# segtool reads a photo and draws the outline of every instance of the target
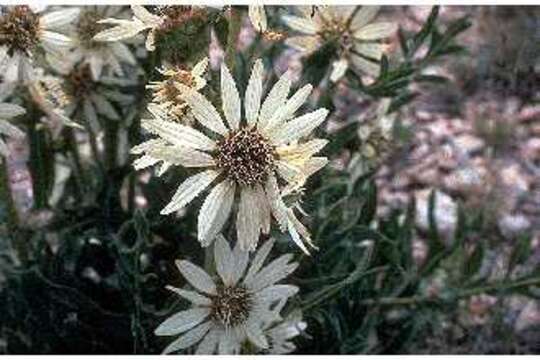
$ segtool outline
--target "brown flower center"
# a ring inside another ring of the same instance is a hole
[[[217,293],[212,299],[211,312],[211,316],[213,320],[220,322],[226,327],[235,326],[243,322],[248,318],[250,310],[252,306],[252,300],[251,296],[244,287],[238,286],[234,286],[232,287],[224,287],[218,288]]]
[[[72,70],[66,78],[66,85],[65,83],[66,92],[71,96],[77,99],[80,99],[87,96],[95,87],[96,85],[92,78],[90,69],[88,65],[79,65]]]
[[[167,6],[158,6],[158,13],[164,20],[159,30],[163,32],[168,32],[176,28],[185,23],[185,22],[194,18],[201,17],[204,15],[204,10],[192,6],[178,5],[171,5]]]
[[[83,46],[87,48],[96,48],[104,45],[105,43],[93,40],[93,37],[98,33],[106,29],[107,25],[98,23],[98,21],[104,19],[101,15],[95,11],[85,11],[79,18],[77,25],[77,30],[78,38]]]
[[[216,158],[217,166],[225,171],[228,178],[243,186],[252,186],[256,184],[263,184],[266,180],[268,175],[274,168],[277,155],[274,147],[255,129],[246,129],[244,128],[233,133],[218,144],[218,152]]]
[[[32,52],[39,42],[39,32],[40,28],[39,23],[39,16],[31,11],[28,5],[22,5],[18,6],[15,6],[8,10],[5,14],[0,17],[0,46],[8,46],[8,53],[10,56],[17,51],[26,53],[28,55]]]

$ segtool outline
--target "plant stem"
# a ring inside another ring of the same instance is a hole
[[[83,200],[84,189],[87,183],[86,178],[86,174],[82,164],[81,158],[74,130],[70,127],[66,127],[65,131],[69,149],[72,155],[73,160],[75,167],[74,176],[76,184],[77,196],[79,200]]]
[[[28,258],[28,250],[26,241],[22,235],[19,226],[19,221],[20,221],[17,209],[14,201],[11,187],[11,183],[7,161],[7,159],[0,159],[0,196],[6,207],[8,235],[11,237],[19,259],[23,264],[27,262]]]
[[[40,209],[48,207],[48,198],[51,182],[54,177],[53,150],[47,145],[49,145],[45,130],[39,123],[39,115],[36,110],[34,105],[29,105],[28,114],[28,135],[30,150],[29,169],[32,176],[32,181],[34,204],[34,209]]]
[[[237,7],[231,6],[230,9],[230,16],[228,29],[227,46],[225,54],[225,62],[231,73],[233,73],[236,60],[236,54],[237,50],[236,47],[238,36],[240,32],[242,23],[242,15],[241,11]]]
[[[540,277],[530,279],[513,281],[509,282],[499,282],[483,286],[460,291],[453,300],[464,298],[479,294],[520,288],[537,285],[536,286],[540,285]],[[401,298],[397,297],[389,297],[366,299],[360,301],[360,304],[368,306],[381,305],[414,305],[422,303],[431,303],[444,302],[444,299],[439,297],[417,296],[413,296],[411,297],[405,297]]]
[[[6,207],[7,217],[7,221],[8,231],[10,232],[18,228],[19,224],[19,218],[17,210],[12,195],[11,186],[11,182],[9,176],[9,172],[7,163],[7,159],[0,159],[1,164],[0,169],[0,195]]]

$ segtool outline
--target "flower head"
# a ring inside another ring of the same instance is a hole
[[[299,264],[291,262],[292,254],[283,255],[263,267],[273,245],[273,239],[263,244],[250,262],[248,253],[243,251],[238,245],[232,250],[223,236],[218,236],[214,249],[214,256],[217,273],[219,278],[215,280],[202,269],[188,261],[177,261],[177,268],[197,292],[168,286],[167,288],[193,303],[193,308],[175,314],[163,322],[155,331],[155,335],[164,336],[182,335],[165,349],[163,353],[171,353],[198,344],[196,352],[200,354],[239,354],[243,344],[248,342],[260,349],[269,349],[268,339],[263,330],[269,325],[281,320],[280,313],[288,298],[297,293],[298,288],[291,285],[276,284],[294,271]]]
[[[106,29],[108,25],[100,23],[99,21],[111,16],[125,18],[125,12],[122,7],[114,6],[84,6],[79,16],[69,33],[73,35],[74,47],[72,55],[74,63],[81,62],[89,65],[93,79],[98,81],[104,70],[109,71],[114,75],[121,76],[125,75],[121,63],[136,65],[137,62],[128,45],[121,41],[113,42],[104,42],[94,40],[94,35]]]
[[[255,249],[261,233],[269,234],[272,216],[276,219],[282,231],[289,231],[295,243],[307,253],[307,249],[302,240],[311,245],[309,234],[285,203],[283,191],[288,188],[300,188],[311,174],[326,164],[327,158],[313,156],[325,146],[328,141],[321,139],[303,140],[325,120],[329,110],[322,108],[298,117],[293,116],[310,94],[312,86],[307,84],[288,99],[291,83],[287,74],[283,75],[270,91],[262,104],[263,63],[259,59],[255,64],[247,86],[244,102],[245,117],[242,119],[241,102],[236,85],[227,67],[223,64],[221,70],[221,86],[222,108],[226,124],[217,110],[205,97],[193,89],[181,84],[176,84],[198,123],[208,135],[191,126],[186,126],[167,120],[167,115],[156,106],[148,106],[155,118],[142,121],[142,127],[158,137],[135,147],[131,152],[142,155],[134,165],[139,169],[163,162],[190,168],[198,168],[203,170],[190,177],[181,184],[169,204],[162,210],[161,214],[170,214],[184,207],[214,183],[200,210],[198,221],[198,237],[203,247],[210,244],[229,218],[236,194],[240,195],[236,220],[237,238],[243,250]]]
[[[132,5],[133,16],[131,20],[110,18],[99,21],[102,24],[111,24],[115,26],[102,31],[95,35],[93,39],[97,41],[104,41],[111,42],[131,38],[144,31],[148,31],[146,42],[146,49],[149,51],[155,51],[155,40],[158,35],[169,32],[191,18],[200,16],[204,13],[201,8],[193,6],[158,6],[156,14],[149,12],[145,7],[138,5]]]
[[[70,38],[52,30],[60,28],[68,24],[78,16],[79,8],[74,8],[59,10],[41,15],[39,11],[27,5],[19,5],[15,6],[2,6],[0,16],[0,69],[6,81],[30,81],[33,77],[32,61],[39,51],[44,51],[47,59],[51,57],[59,57],[61,53],[72,45]]]
[[[152,103],[156,104],[164,109],[170,117],[178,121],[190,123],[193,117],[186,102],[182,98],[182,93],[176,84],[181,84],[196,91],[201,90],[206,84],[204,77],[208,64],[208,58],[205,57],[190,70],[176,66],[168,66],[158,71],[164,76],[164,80],[151,82],[147,88],[152,90]]]
[[[332,81],[337,81],[344,75],[351,62],[359,70],[376,78],[379,73],[379,67],[377,63],[381,58],[385,50],[385,45],[379,41],[390,36],[396,31],[396,25],[388,22],[371,23],[379,11],[379,6],[362,6],[359,10],[354,6],[326,6],[314,11],[309,7],[300,7],[303,16],[287,15],[281,17],[285,24],[292,29],[302,34],[288,38],[286,44],[307,54],[312,53],[326,43],[332,43],[337,45],[339,57],[333,64],[333,69],[330,77]]]

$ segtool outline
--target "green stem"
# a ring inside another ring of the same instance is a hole
[[[48,207],[48,198],[51,185],[51,181],[54,177],[53,151],[50,147],[46,132],[44,127],[40,126],[39,120],[39,115],[32,104],[28,112],[28,135],[30,150],[29,169],[31,173],[33,190],[34,204],[34,209],[40,209]]]
[[[0,159],[1,164],[0,171],[0,195],[6,207],[7,217],[7,225],[10,232],[13,230],[18,228],[19,224],[19,218],[17,210],[12,195],[11,186],[11,182],[9,176],[7,161],[6,159]]]
[[[19,259],[24,265],[28,260],[28,254],[27,243],[20,230],[20,221],[17,209],[13,197],[11,186],[11,181],[9,175],[8,165],[6,159],[0,159],[0,196],[6,207],[7,225],[8,233],[12,240]]]
[[[499,282],[483,286],[460,291],[453,300],[458,299],[465,298],[476,295],[498,291],[501,291],[540,285],[540,277],[535,278],[510,282]],[[433,303],[442,302],[445,300],[438,297],[418,296],[414,296],[410,297],[405,297],[401,298],[397,297],[386,297],[360,300],[360,304],[368,306],[383,305],[414,305],[422,303]]]
[[[225,54],[225,62],[231,73],[233,73],[236,61],[236,54],[237,50],[236,48],[238,36],[240,32],[242,23],[242,12],[238,7],[230,6],[230,16],[228,29],[227,46]]]
[[[108,172],[116,167],[118,148],[118,122],[107,119],[105,129],[105,152],[104,156],[105,160],[105,166]]]
[[[66,127],[66,136],[69,150],[72,156],[73,161],[75,166],[75,172],[74,176],[76,184],[77,197],[80,201],[83,199],[84,189],[87,183],[86,179],[86,175],[82,162],[74,130],[70,127]]]

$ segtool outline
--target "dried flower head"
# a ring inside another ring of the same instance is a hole
[[[205,9],[194,6],[158,6],[155,14],[148,11],[145,7],[138,5],[132,5],[131,8],[134,14],[132,20],[110,18],[99,21],[102,24],[111,24],[116,26],[107,29],[100,32],[94,36],[94,40],[101,41],[112,42],[130,38],[144,31],[148,31],[146,42],[146,49],[149,51],[155,51],[155,40],[158,35],[169,32],[181,25],[190,19],[205,16]]]
[[[190,123],[194,117],[190,113],[188,105],[181,97],[182,93],[176,84],[181,84],[196,91],[201,90],[206,84],[204,77],[208,64],[208,58],[205,57],[190,70],[177,66],[169,66],[159,70],[164,77],[161,81],[150,82],[147,88],[152,90],[152,102],[160,106],[175,120]]]
[[[359,70],[373,77],[377,77],[379,73],[379,67],[378,62],[385,51],[385,46],[380,40],[391,36],[396,30],[396,24],[388,22],[371,23],[379,11],[379,6],[363,6],[359,9],[354,6],[319,6],[315,12],[311,7],[299,7],[302,16],[286,15],[281,18],[289,28],[303,34],[287,38],[286,44],[307,54],[311,54],[324,44],[331,43],[337,46],[339,57],[333,64],[333,69],[329,79],[337,82],[345,73],[350,63]]]

